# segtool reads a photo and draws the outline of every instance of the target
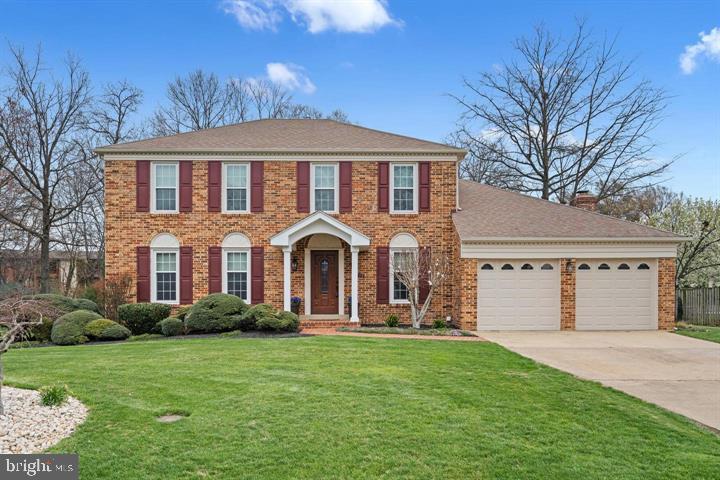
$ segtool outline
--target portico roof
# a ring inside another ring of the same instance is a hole
[[[296,223],[273,236],[270,240],[270,244],[274,246],[288,248],[302,238],[315,234],[328,234],[339,238],[347,243],[352,247],[357,247],[361,249],[367,249],[370,244],[370,238],[328,214],[322,211],[318,211],[309,215]]]

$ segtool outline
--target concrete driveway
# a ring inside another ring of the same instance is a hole
[[[483,337],[526,357],[583,378],[596,381],[690,418],[698,422],[720,431],[720,344],[687,337],[667,332],[481,332]]]

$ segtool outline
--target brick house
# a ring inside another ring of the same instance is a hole
[[[451,277],[436,292],[426,321],[441,317],[467,329],[651,329],[671,327],[674,313],[674,259],[679,236],[594,213],[592,197],[579,195],[573,208],[457,179],[457,165],[466,152],[449,146],[328,120],[262,120],[200,131],[98,148],[105,162],[106,274],[110,278],[128,275],[133,279],[135,300],[187,305],[211,292],[232,292],[252,304],[264,302],[289,310],[292,296],[302,298],[301,317],[306,322],[381,324],[389,313],[398,314],[402,322],[409,322],[406,288],[394,278],[390,258],[410,249],[428,248],[447,254],[453,267]]]

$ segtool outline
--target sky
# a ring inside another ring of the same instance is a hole
[[[127,78],[146,93],[141,113],[149,116],[163,99],[168,80],[198,68],[217,73],[220,77],[267,78],[291,89],[295,100],[329,112],[338,107],[348,113],[350,120],[369,127],[441,142],[453,131],[462,110],[448,94],[463,94],[462,78],[472,79],[513,58],[513,40],[530,34],[540,22],[556,34],[571,35],[577,18],[584,18],[594,37],[617,36],[617,50],[625,60],[634,60],[636,76],[666,90],[671,97],[662,123],[653,132],[658,160],[678,157],[665,179],[667,186],[694,196],[720,198],[720,1],[540,1],[526,2],[359,0],[179,0],[174,1],[88,0],[0,0],[0,40],[31,49],[41,44],[48,68],[57,68],[68,51],[79,57],[96,85]],[[5,45],[0,45],[0,65],[7,65],[10,58]]]

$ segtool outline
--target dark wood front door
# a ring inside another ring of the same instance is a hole
[[[337,251],[311,251],[311,292],[312,296],[311,305],[311,314],[337,314],[339,309],[338,306],[338,255]]]

